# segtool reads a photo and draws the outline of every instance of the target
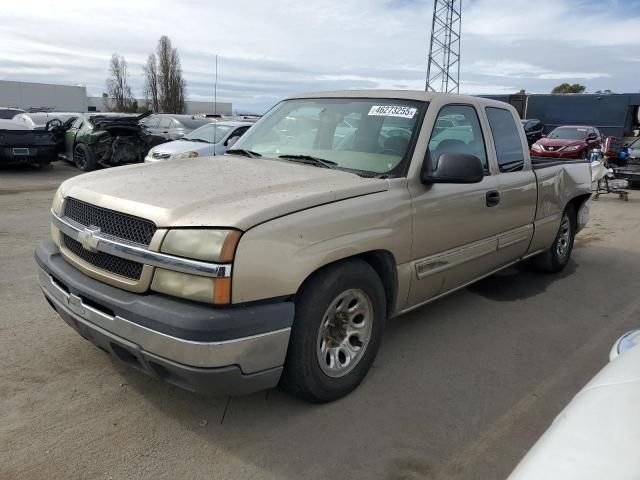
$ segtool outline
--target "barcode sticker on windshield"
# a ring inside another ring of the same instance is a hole
[[[372,106],[368,114],[370,116],[388,116],[406,118],[413,118],[417,112],[417,108],[413,107],[397,106]]]

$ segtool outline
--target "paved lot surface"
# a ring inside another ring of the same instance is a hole
[[[78,171],[57,163],[52,170],[0,170],[0,479],[65,479],[185,478],[194,479],[503,479],[571,397],[605,364],[611,344],[624,332],[640,324],[640,192],[633,192],[627,203],[605,196],[592,206],[592,223],[579,237],[571,264],[560,276],[547,276],[511,269],[389,323],[377,362],[361,387],[349,397],[329,405],[308,405],[275,390],[244,397],[204,399],[158,382],[118,364],[76,334],[52,312],[37,288],[32,253],[36,241],[48,236],[48,209],[57,183]]]

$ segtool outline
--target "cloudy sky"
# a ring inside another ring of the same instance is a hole
[[[219,55],[218,100],[233,102],[235,110],[261,112],[284,96],[297,92],[347,88],[380,88],[423,89],[433,0],[240,0],[230,1],[198,0],[107,0],[87,2],[3,1],[0,15],[0,79],[86,85],[89,94],[100,95],[105,89],[109,58],[116,51],[128,60],[134,94],[142,96],[142,66],[161,34],[168,35],[180,52],[190,100],[212,100],[215,54]],[[548,92],[553,86],[565,81],[583,83],[590,90],[610,89],[616,92],[640,92],[640,0],[507,0],[463,0],[461,92],[466,93],[512,93],[522,88],[535,93]]]

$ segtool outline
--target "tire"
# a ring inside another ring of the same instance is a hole
[[[91,171],[96,169],[97,164],[95,158],[95,156],[92,151],[87,145],[83,144],[77,144],[74,149],[73,162],[78,169],[87,172]]]
[[[346,395],[355,389],[365,377],[375,358],[380,345],[386,319],[386,297],[382,283],[377,273],[369,264],[359,259],[350,259],[327,267],[313,275],[303,286],[296,299],[296,312],[280,387],[298,398],[316,403],[330,402]]]
[[[557,273],[563,270],[569,261],[572,252],[576,231],[576,213],[573,205],[568,205],[563,213],[559,230],[551,247],[545,252],[531,259],[530,263],[536,270],[547,273]]]

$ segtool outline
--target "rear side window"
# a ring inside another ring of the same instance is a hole
[[[486,111],[495,146],[498,165],[501,172],[509,172],[522,170],[524,166],[524,154],[521,139],[515,122],[511,112],[502,108],[487,107]]]

